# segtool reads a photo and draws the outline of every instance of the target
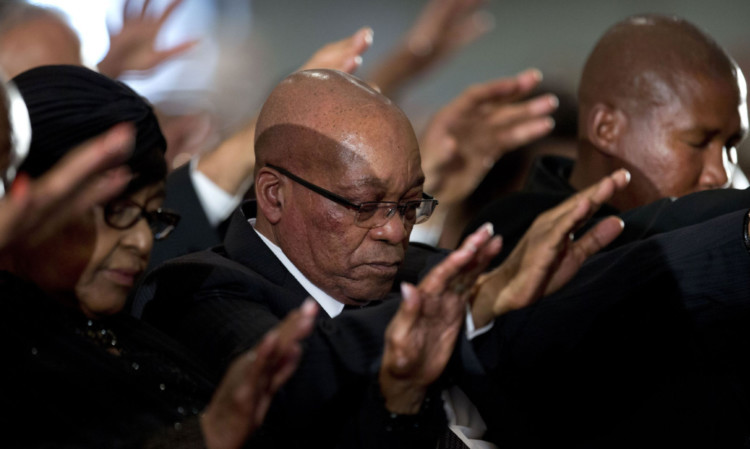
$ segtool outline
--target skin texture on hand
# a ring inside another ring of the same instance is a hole
[[[548,94],[526,99],[530,92],[538,85],[543,76],[537,69],[529,69],[513,77],[498,79],[469,87],[436,114],[423,133],[420,142],[423,163],[426,179],[425,190],[440,199],[442,206],[449,206],[461,202],[474,190],[498,159],[507,153],[544,136],[554,128],[554,122],[549,115],[558,107],[557,97]]]
[[[133,4],[133,0],[124,1],[122,27],[116,34],[110,31],[110,49],[98,66],[100,72],[112,78],[116,78],[126,71],[141,71],[150,70],[162,63],[186,52],[197,44],[198,40],[191,40],[163,50],[157,50],[155,46],[156,39],[162,29],[164,24],[183,0],[172,0],[160,14],[152,14],[148,12],[150,0],[143,0],[140,8]]]
[[[627,186],[630,178],[628,171],[621,169],[592,186],[538,217],[511,254],[501,265],[491,272],[481,276],[475,289],[476,293],[472,307],[472,314],[476,327],[483,327],[496,317],[513,310],[522,308],[559,289],[575,275],[585,260],[611,242],[622,232],[623,222],[617,217],[608,217],[601,221],[577,240],[572,241],[572,233],[581,227],[603,203]]]
[[[69,218],[74,217],[114,197],[123,190],[131,178],[129,169],[122,165],[130,155],[134,141],[134,132],[131,125],[123,124],[114,127],[101,136],[81,145],[68,154],[43,176],[33,181],[25,174],[19,172],[9,193],[0,200],[0,252],[14,242],[30,242],[35,239],[43,239],[65,226]]]
[[[283,321],[267,334],[255,348],[237,357],[228,369],[211,402],[201,417],[201,425],[207,448],[212,449],[233,449],[242,447],[246,439],[261,425],[275,393],[289,378],[297,367],[301,354],[300,342],[312,332],[317,306],[313,299],[308,299],[300,308],[290,313]]]
[[[462,246],[432,270],[417,287],[407,283],[402,284],[403,303],[386,330],[384,354],[379,374],[380,386],[388,411],[401,414],[418,414],[428,387],[441,375],[450,358],[465,315],[465,306],[470,293],[470,288],[490,261],[500,251],[501,239],[493,237],[492,226],[484,226],[467,238]]]
[[[373,40],[373,30],[368,27],[363,27],[352,35],[344,39],[327,44],[315,52],[309,60],[307,61],[298,69],[299,71],[319,68],[339,70],[348,73],[353,73],[362,64],[362,54],[368,50],[372,44]]]
[[[433,67],[492,29],[493,21],[488,12],[482,9],[485,0],[430,0],[420,14],[401,42],[374,70],[370,80],[381,89],[382,94],[394,99],[399,90],[416,77]]]

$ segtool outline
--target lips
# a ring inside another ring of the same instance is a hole
[[[103,270],[104,274],[108,279],[116,284],[126,287],[133,287],[138,276],[141,274],[142,270],[135,269],[117,268],[111,268]]]
[[[401,263],[400,259],[399,261],[393,262],[386,261],[378,262],[371,262],[364,265],[370,269],[385,276],[395,276]]]

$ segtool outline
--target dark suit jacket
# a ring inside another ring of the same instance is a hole
[[[254,216],[255,202],[248,202],[235,213],[229,226],[224,246],[174,259],[159,267],[149,275],[136,296],[134,310],[143,312],[143,318],[195,351],[212,366],[222,369],[239,353],[254,346],[261,337],[293,309],[299,307],[308,294],[260,239],[247,222],[247,217]],[[444,416],[437,396],[433,406],[426,407],[423,419],[424,432],[405,429],[394,434],[378,431],[390,426],[374,381],[382,354],[384,330],[401,302],[396,298],[384,300],[379,306],[345,312],[335,320],[319,315],[317,327],[306,343],[300,368],[289,383],[278,393],[266,424],[254,441],[256,445],[268,444],[274,447],[296,446],[310,441],[331,446],[339,444],[359,446],[378,445],[386,447],[398,444],[406,447],[425,443],[434,446],[434,439],[444,424]],[[425,266],[443,256],[439,253],[423,253],[417,260]],[[407,278],[418,275],[421,269],[405,270]],[[331,423],[341,423],[337,433]]]
[[[591,258],[572,281],[560,291],[523,310],[505,315],[496,321],[496,331],[474,343],[495,384],[484,396],[493,398],[492,404],[477,403],[490,428],[498,431],[491,436],[502,447],[733,447],[742,447],[748,432],[748,353],[750,346],[750,256],[743,241],[746,211],[739,211],[627,245]]]

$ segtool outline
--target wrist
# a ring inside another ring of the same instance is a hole
[[[495,314],[493,310],[498,291],[493,287],[494,283],[489,281],[494,277],[489,274],[481,274],[478,278],[473,287],[469,301],[470,301],[472,318],[474,323],[475,329],[479,329],[486,326],[495,319]],[[491,273],[495,273],[496,270]]]
[[[427,391],[417,391],[413,389],[404,389],[401,394],[392,395],[388,395],[385,399],[384,403],[387,410],[392,413],[400,415],[415,415],[419,413]]]
[[[97,68],[99,72],[111,78],[116,79],[122,74],[123,70],[119,62],[116,62],[120,59],[116,56],[114,56],[110,53],[107,53],[103,59],[97,64]]]
[[[382,396],[385,407],[389,412],[401,415],[413,415],[419,413],[422,403],[426,395],[426,389],[415,385],[411,382],[397,380],[393,377],[385,373],[381,370],[379,377],[380,392]]]
[[[207,449],[227,449],[239,447],[239,444],[232,444],[233,436],[232,426],[221,425],[223,420],[219,417],[215,416],[209,405],[205,412],[200,415],[199,420],[200,428],[203,435],[204,442]]]

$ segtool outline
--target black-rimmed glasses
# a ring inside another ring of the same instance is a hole
[[[104,208],[104,220],[112,228],[123,230],[127,229],[135,225],[141,218],[145,218],[150,228],[154,235],[154,240],[161,240],[165,238],[175,229],[180,219],[180,215],[175,212],[166,210],[161,208],[153,211],[148,211],[144,207],[133,201],[128,199],[122,199],[109,202]]]
[[[412,200],[400,202],[387,201],[354,203],[336,194],[309,182],[291,173],[287,170],[271,164],[266,164],[266,166],[275,170],[297,183],[310,190],[342,206],[356,211],[355,225],[364,228],[373,228],[383,226],[398,212],[406,225],[410,226],[424,222],[430,217],[438,203],[436,199],[423,193],[421,200]]]

